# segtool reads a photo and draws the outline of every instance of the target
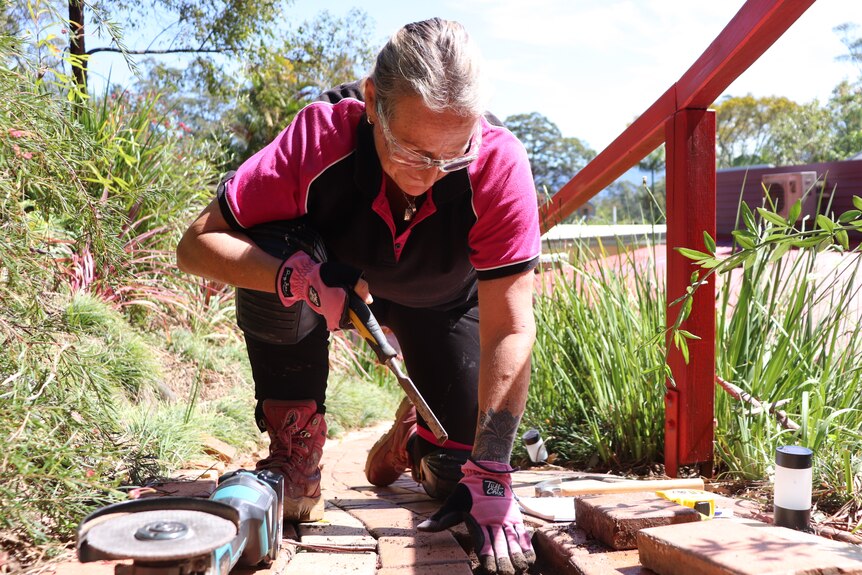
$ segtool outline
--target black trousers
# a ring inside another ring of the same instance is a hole
[[[421,393],[448,433],[451,441],[469,446],[473,444],[478,411],[479,347],[478,303],[474,302],[462,308],[449,311],[411,308],[377,298],[371,308],[379,323],[391,329],[399,342],[407,371]],[[296,343],[288,345],[268,343],[246,336],[246,342],[254,379],[257,404],[267,399],[288,400],[315,399],[321,412],[325,411],[327,380],[329,372],[328,352],[329,334],[321,320],[313,331]],[[428,452],[433,446],[420,439],[416,448],[420,452]],[[425,427],[420,416],[418,424]]]

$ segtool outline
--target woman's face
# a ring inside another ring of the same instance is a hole
[[[425,192],[449,171],[465,167],[477,153],[480,142],[478,118],[466,118],[451,112],[434,112],[427,107],[418,96],[403,97],[395,102],[391,118],[381,118],[372,87],[366,92],[367,114],[373,125],[375,145],[383,169],[403,192],[411,196],[418,196]]]

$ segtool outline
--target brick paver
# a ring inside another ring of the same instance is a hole
[[[267,569],[242,570],[239,575],[471,575],[476,557],[468,553],[472,545],[467,528],[462,524],[439,534],[417,532],[417,524],[439,508],[440,503],[427,496],[422,488],[406,473],[390,487],[381,488],[369,485],[363,474],[366,453],[386,426],[351,433],[339,440],[327,442],[323,458],[322,491],[327,504],[324,521],[285,526],[285,540],[280,558]],[[617,551],[589,537],[581,527],[589,526],[589,512],[578,508],[579,525],[548,522],[525,515],[525,522],[536,531],[533,538],[539,565],[530,572],[535,575],[655,575],[645,565],[654,566],[662,575],[693,574],[710,575],[772,573],[772,565],[763,562],[778,556],[793,558],[788,573],[862,573],[861,551],[846,552],[847,548],[824,539],[777,528],[783,537],[738,522],[727,528],[729,520],[716,520],[644,530],[644,550]],[[556,477],[577,475],[567,471],[549,467],[516,473],[512,484],[517,495],[534,496],[534,483]],[[617,519],[622,511],[642,518],[661,506],[674,505],[662,499],[645,503],[641,495],[624,494],[607,516]],[[115,562],[82,565],[70,560],[44,572],[59,575],[108,575],[113,573]],[[157,491],[207,494],[214,486],[211,475],[200,477],[198,485],[184,482],[181,486],[161,485]],[[708,567],[737,559],[748,571]],[[587,507],[597,511],[600,495],[583,499],[593,503]],[[752,533],[740,531],[739,525],[756,530]],[[683,508],[682,514],[694,511]]]
[[[414,565],[410,567],[385,567],[378,570],[376,575],[473,575],[473,571],[468,564],[462,563],[447,563],[440,565]]]
[[[353,509],[349,512],[361,521],[372,535],[377,538],[387,536],[408,536],[416,534],[416,526],[421,522],[421,518],[409,510],[398,506],[384,508],[359,508]]]
[[[290,575],[334,575],[339,574],[362,575],[375,575],[377,571],[377,553],[331,553],[301,552],[296,554],[290,562],[286,571]]]
[[[383,568],[377,571],[376,575],[472,575],[473,572],[469,565],[461,563],[453,564],[427,565],[418,565],[406,567]]]
[[[552,575],[656,575],[653,571],[641,566],[637,550],[628,550],[616,551],[597,541],[591,540],[584,531],[572,525],[556,525],[538,529],[534,535],[533,542],[537,552],[539,568],[543,574]]]
[[[638,547],[641,563],[663,575],[689,575],[695,573],[702,575],[829,575],[833,574],[862,575],[862,550],[858,546],[831,541],[815,536],[748,520],[719,519],[705,522],[652,528],[641,531],[638,536]]]
[[[545,573],[557,575],[572,575],[576,573],[571,557],[576,554],[588,552],[584,550],[580,550],[579,545],[585,544],[587,539],[583,531],[576,529],[567,529],[556,527],[546,527],[536,530],[532,540],[540,569]]]
[[[304,545],[323,547],[335,547],[347,549],[360,548],[374,551],[377,542],[360,521],[347,512],[340,509],[328,503],[325,512],[325,521],[313,523],[301,523],[297,527],[300,542]]]
[[[402,537],[381,537],[378,541],[378,550],[381,567],[404,567],[416,565],[428,565],[462,563],[469,566],[471,561],[454,537],[448,531],[438,533],[419,533],[414,536]]]
[[[577,525],[593,538],[616,550],[633,549],[637,547],[637,531],[648,527],[700,521],[700,514],[695,510],[664,499],[651,493],[621,493],[578,497],[575,501]]]

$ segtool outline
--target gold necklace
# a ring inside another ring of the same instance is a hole
[[[417,211],[416,204],[415,205],[416,200],[412,197],[401,191],[402,195],[407,203],[407,206],[404,211],[403,216],[403,220],[408,222],[412,220],[415,215]]]

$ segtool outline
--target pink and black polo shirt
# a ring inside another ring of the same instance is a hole
[[[373,295],[410,307],[451,309],[475,300],[478,280],[498,278],[535,268],[541,247],[536,194],[524,146],[507,130],[484,119],[480,157],[467,168],[449,174],[434,184],[407,229],[398,234],[382,185],[383,173],[356,83],[323,95],[330,100],[312,103],[299,112],[292,123],[272,142],[240,166],[233,178],[220,188],[218,200],[225,219],[238,231],[266,222],[302,218],[322,235],[330,260],[344,262],[363,270]]]

